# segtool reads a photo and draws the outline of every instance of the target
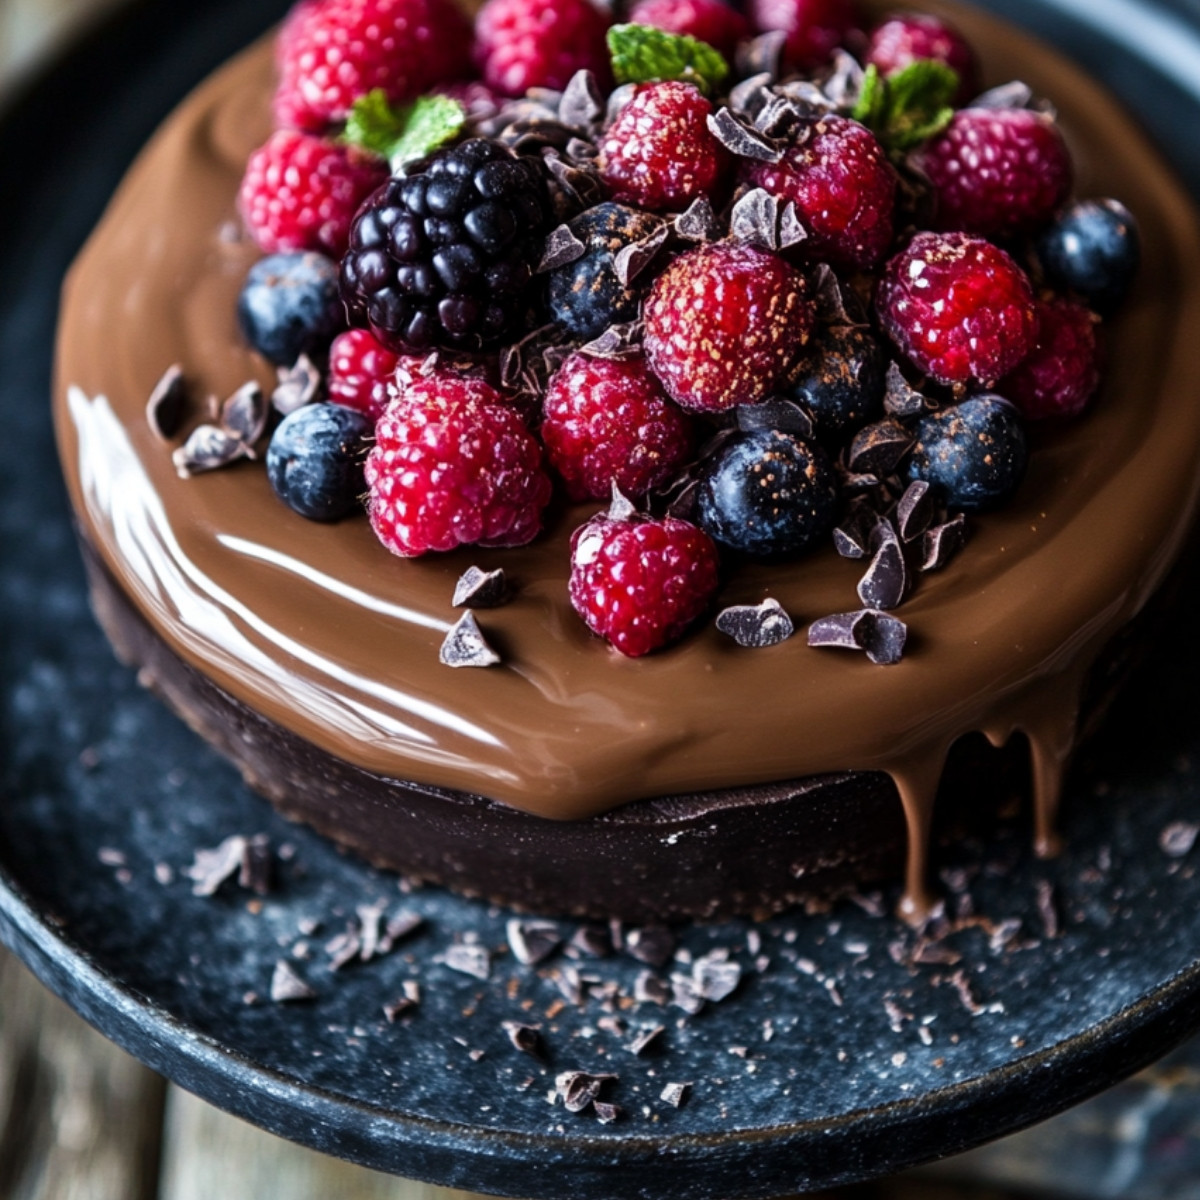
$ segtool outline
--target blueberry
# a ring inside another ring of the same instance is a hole
[[[304,352],[310,355],[322,352],[345,324],[345,311],[340,298],[338,265],[323,255],[308,252],[277,254],[260,260],[249,271],[237,308],[240,327],[249,344],[274,364],[292,366]]]
[[[906,467],[909,481],[922,480],[935,487],[948,509],[966,512],[984,511],[999,506],[1014,492],[1025,474],[1028,456],[1024,427],[1016,407],[997,395],[979,395],[921,419],[916,428],[916,442]]]
[[[1135,220],[1130,212],[1115,199],[1079,202],[1071,206],[1042,234],[1037,247],[1039,258],[1051,282],[1062,289],[1076,292],[1100,313],[1109,312],[1121,302],[1134,278],[1140,261],[1140,238]]]
[[[373,433],[372,423],[363,413],[340,405],[320,402],[298,409],[283,420],[274,433],[267,452],[266,464],[269,481],[277,496],[298,514],[315,521],[334,521],[350,514],[359,506],[359,497],[366,491],[363,472],[367,438]]]
[[[838,510],[835,473],[824,451],[787,433],[769,430],[740,434],[725,443],[702,470],[697,496],[697,521],[706,532],[721,544],[758,558],[779,558],[798,555],[820,541],[831,530]]]
[[[652,272],[647,272],[628,289],[622,285],[615,272],[612,258],[624,247],[650,236],[662,223],[647,214],[619,204],[608,202],[592,207],[569,223],[570,230],[586,248],[585,254],[575,261],[549,272],[549,303],[554,320],[574,336],[585,339],[596,338],[611,325],[626,323],[637,318],[644,288],[653,278]]]
[[[792,399],[804,405],[813,417],[818,438],[831,444],[841,443],[856,430],[879,419],[883,414],[883,399],[886,381],[887,360],[879,342],[869,329],[846,325],[830,327],[806,349],[789,376],[786,393]]]

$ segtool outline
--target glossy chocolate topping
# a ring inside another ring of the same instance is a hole
[[[846,770],[884,770],[896,780],[910,826],[909,896],[918,898],[931,803],[949,745],[973,730],[999,745],[1020,729],[1033,747],[1040,836],[1049,840],[1062,767],[1072,747],[1083,679],[1105,645],[1146,603],[1179,551],[1196,503],[1200,433],[1200,247],[1190,202],[1135,126],[1105,95],[1056,55],[989,17],[956,8],[952,15],[981,51],[992,82],[1021,77],[1054,101],[1078,164],[1078,194],[1118,196],[1140,218],[1145,261],[1135,297],[1108,331],[1109,366],[1103,393],[1092,414],[1063,430],[1037,430],[1029,478],[1005,512],[973,520],[971,542],[947,570],[924,577],[899,614],[910,624],[910,651],[901,664],[883,669],[852,653],[807,648],[802,635],[769,649],[746,651],[708,625],[675,647],[642,660],[625,660],[590,635],[568,605],[569,533],[598,506],[561,511],[532,547],[399,560],[380,547],[364,518],[324,527],[293,515],[272,496],[261,465],[250,463],[183,481],[143,416],[147,397],[169,364],[180,362],[198,395],[227,396],[252,376],[269,386],[272,375],[239,339],[234,302],[256,250],[241,233],[233,199],[248,153],[267,136],[274,64],[270,44],[259,44],[211,79],[178,110],[137,163],[72,272],[65,291],[55,404],[63,462],[82,527],[114,577],[170,648],[241,702],[339,758],[377,774],[478,794],[547,818],[583,818],[643,797],[741,786]],[[830,551],[791,566],[737,567],[722,590],[720,606],[778,599],[800,624],[854,606],[859,567]],[[450,605],[456,579],[471,565],[504,569],[519,587],[511,605],[480,614],[480,624],[506,665],[485,670],[452,670],[438,663],[439,644],[459,615]]]

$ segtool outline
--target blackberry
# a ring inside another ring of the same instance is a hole
[[[530,326],[531,282],[551,221],[551,206],[541,160],[518,157],[498,142],[479,137],[438,153],[385,184],[356,215],[341,270],[342,294],[354,323],[369,326],[381,342],[399,353],[419,353],[439,346],[476,352],[513,339]]]
[[[846,325],[828,327],[806,348],[790,373],[785,391],[789,397],[804,405],[813,417],[817,438],[835,446],[863,426],[875,421],[883,415],[883,398],[886,380],[887,359],[876,336],[867,328]]]
[[[645,287],[622,285],[615,271],[614,258],[621,249],[653,234],[661,222],[647,213],[612,202],[605,202],[586,211],[569,223],[570,232],[586,246],[586,254],[574,261],[549,273],[549,303],[553,320],[571,334],[587,341],[597,337],[612,325],[630,322],[637,318]],[[653,277],[647,272],[643,281],[647,286]]]

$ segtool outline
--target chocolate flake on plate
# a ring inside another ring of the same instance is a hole
[[[665,1026],[657,1025],[640,1031],[628,1045],[628,1049],[634,1056],[640,1056],[665,1032]]]
[[[523,965],[535,965],[550,957],[562,942],[562,934],[557,924],[547,921],[514,918],[507,922],[506,931],[508,944],[514,956]]]
[[[281,415],[286,416],[316,401],[320,393],[323,381],[321,372],[306,354],[302,354],[293,366],[277,369],[277,384],[272,394],[271,405]]]
[[[1177,859],[1185,857],[1190,853],[1200,833],[1200,825],[1182,821],[1177,821],[1166,826],[1159,835],[1159,846],[1168,857]]]
[[[677,972],[670,975],[671,993],[671,1002],[690,1015],[696,1015],[704,1008],[705,999],[698,984],[692,975]]]
[[[692,1082],[668,1082],[664,1087],[660,1095],[660,1099],[677,1109],[682,1108],[686,1103],[690,1096],[693,1085]]]
[[[555,1091],[567,1110],[574,1113],[582,1112],[598,1098],[602,1089],[607,1082],[617,1080],[618,1076],[610,1073],[594,1074],[579,1070],[560,1073],[555,1079]]]
[[[358,926],[352,923],[342,932],[336,935],[326,943],[324,949],[330,957],[328,968],[331,972],[337,972],[360,956],[362,948],[362,939]]]
[[[719,143],[736,156],[766,163],[778,163],[784,154],[782,148],[762,133],[747,125],[730,107],[721,107],[716,114],[709,114],[706,119],[708,130]]]
[[[967,533],[965,514],[959,513],[952,519],[925,532],[922,543],[923,555],[921,570],[925,572],[938,570],[946,566],[965,545]]]
[[[477,944],[456,943],[450,946],[438,961],[458,972],[485,981],[490,977],[490,955],[486,948]]]
[[[864,650],[869,659],[878,665],[893,665],[901,660],[907,637],[907,625],[886,613],[868,609],[831,615],[813,622],[807,633],[808,645],[815,648],[833,648]]]
[[[614,271],[622,287],[628,289],[641,274],[650,266],[666,242],[670,232],[670,226],[664,223],[647,236],[622,248],[613,258]]]
[[[405,980],[402,984],[403,995],[394,1002],[383,1007],[384,1015],[389,1023],[394,1023],[400,1017],[414,1011],[420,1003],[420,987],[416,980]]]
[[[757,606],[731,606],[718,613],[715,624],[719,631],[731,637],[740,646],[751,649],[766,648],[780,643],[790,638],[795,632],[794,623],[778,601],[769,597]]]
[[[788,433],[806,441],[814,437],[814,425],[811,415],[805,407],[797,402],[781,396],[774,396],[755,404],[737,406],[735,411],[738,429],[743,432],[775,431]]]
[[[381,940],[381,921],[387,906],[381,901],[373,905],[360,905],[356,907],[356,914],[359,922],[361,942],[360,957],[363,962],[368,962],[379,953]]]
[[[568,943],[568,952],[574,952],[578,955],[591,958],[605,958],[612,952],[613,946],[607,927],[600,925],[582,925],[574,932]]]
[[[894,361],[887,371],[884,401],[884,409],[889,416],[903,418],[919,416],[931,407],[929,400],[919,391],[913,388],[904,377],[898,365]]]
[[[170,441],[178,434],[184,422],[188,405],[188,391],[182,367],[176,364],[169,368],[153,389],[146,408],[146,417],[152,431],[161,441]]]
[[[914,480],[906,488],[897,505],[896,512],[896,524],[901,540],[907,543],[913,541],[928,529],[932,521],[934,513],[933,495],[929,484],[922,480]]]
[[[623,1112],[622,1108],[618,1105],[598,1100],[593,1101],[593,1112],[598,1122],[602,1124],[610,1124],[619,1119]]]
[[[503,606],[511,596],[503,567],[487,573],[473,564],[457,581],[452,600],[452,606],[456,608],[487,609]]]
[[[273,869],[273,858],[269,837],[263,833],[244,840],[238,880],[239,886],[262,896],[270,894]]]
[[[721,235],[721,228],[708,197],[701,196],[694,200],[686,210],[674,218],[673,224],[674,232],[680,237],[688,241],[707,242],[718,239]]]
[[[662,978],[648,970],[640,973],[635,980],[633,993],[635,1001],[639,1003],[653,1003],[663,1006],[671,999],[672,992],[670,986]]]
[[[472,611],[468,610],[446,636],[439,653],[439,659],[442,664],[454,668],[477,668],[490,667],[501,663],[501,658],[487,643]]]
[[[870,565],[857,586],[858,596],[867,609],[889,610],[899,607],[908,589],[907,569],[900,541],[890,520],[879,520],[871,534],[871,547],[874,552]]]
[[[193,881],[193,894],[199,896],[212,896],[226,880],[242,870],[248,840],[240,835],[233,835],[212,849],[199,849],[195,851],[194,863],[183,872]]]
[[[538,1027],[514,1021],[503,1021],[502,1026],[510,1042],[514,1048],[539,1060],[543,1058],[542,1040]]]
[[[576,261],[586,253],[586,245],[575,236],[566,223],[556,227],[547,237],[542,256],[536,268],[538,274],[552,271]]]
[[[171,456],[179,478],[187,479],[199,474],[224,467],[247,456],[247,447],[241,440],[223,429],[211,424],[204,424],[197,427],[182,446],[177,448]]]
[[[268,413],[268,406],[262,389],[257,382],[252,381],[243,385],[222,403],[219,423],[225,431],[244,443],[248,455],[265,431]]]
[[[637,928],[627,931],[624,938],[624,950],[633,958],[650,966],[661,967],[669,961],[674,953],[676,944],[675,936],[670,929],[664,926],[652,926],[644,928]]]
[[[849,449],[847,462],[851,472],[857,474],[871,474],[881,478],[891,475],[902,458],[913,444],[914,436],[906,427],[896,420],[887,419],[865,426],[854,436]]]
[[[1056,898],[1054,885],[1048,880],[1043,879],[1036,882],[1036,899],[1038,911],[1042,921],[1044,936],[1049,939],[1058,938],[1061,932],[1061,925]]]
[[[424,918],[419,914],[411,910],[403,909],[387,921],[383,934],[379,942],[379,954],[388,954],[401,941],[424,925]]]
[[[273,1002],[281,1003],[311,1000],[317,996],[317,992],[302,979],[285,959],[280,959],[275,963],[270,986],[270,997]]]
[[[720,1002],[732,994],[740,983],[742,971],[739,963],[728,959],[725,952],[714,951],[696,960],[693,965],[692,976],[700,995],[706,1000],[712,1002]]]
[[[605,114],[605,100],[594,75],[590,70],[580,69],[572,76],[562,94],[557,111],[559,120],[569,127],[589,133]]]

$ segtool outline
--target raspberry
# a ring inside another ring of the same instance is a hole
[[[275,116],[281,126],[319,132],[346,118],[356,99],[375,89],[383,89],[393,103],[412,99],[439,83],[463,76],[469,68],[470,26],[453,0],[308,0],[294,8],[279,36],[277,55],[281,80],[275,99]]]
[[[944,132],[929,142],[915,159],[932,184],[937,204],[937,227],[986,235],[1028,233],[1049,222],[1071,191],[1073,170],[1068,149],[1052,117],[1026,109],[961,109]]]
[[[875,65],[883,76],[890,76],[919,60],[933,60],[941,62],[955,70],[960,80],[958,100],[964,102],[977,95],[979,90],[979,66],[974,50],[960,32],[941,17],[922,13],[898,13],[883,22],[871,33],[865,63]]]
[[[250,156],[238,196],[241,211],[254,241],[267,253],[316,250],[340,257],[345,249],[352,220],[359,206],[388,176],[387,164],[374,157],[307,134],[280,130]]]
[[[943,384],[967,384],[973,381],[989,386],[1016,367],[1036,345],[1037,319],[1031,286],[1025,274],[1008,254],[982,239],[961,233],[939,234],[926,232],[917,234],[907,248],[888,262],[879,285],[875,302],[882,326],[903,353],[921,370]]]
[[[532,300],[531,282],[550,224],[550,201],[540,158],[518,157],[498,142],[478,138],[437,153],[408,175],[391,179],[355,217],[349,250],[342,262],[342,294],[355,324],[368,324],[379,340],[397,352],[416,353],[439,345],[470,351],[490,348],[527,331]]]
[[[330,399],[336,403],[360,411],[377,421],[389,403],[399,357],[385,347],[368,331],[355,329],[341,334],[334,340],[330,351],[328,385]]]
[[[575,354],[565,361],[548,386],[541,434],[550,463],[562,477],[572,501],[609,497],[614,482],[625,495],[637,497],[670,481],[689,459],[694,443],[691,420],[667,399],[660,384],[640,358],[615,361]]]
[[[577,70],[590,69],[604,88],[611,84],[610,58],[605,40],[609,19],[587,0],[488,0],[476,20],[474,57],[487,83],[502,94],[520,96],[533,86],[562,90]]]
[[[623,521],[602,513],[575,531],[572,541],[572,568],[569,585],[570,602],[591,630],[628,657],[640,657],[677,639],[708,606],[718,586],[718,555],[713,541],[702,531],[682,519],[635,516]]]
[[[871,268],[881,260],[891,243],[897,177],[876,137],[860,123],[835,115],[825,115],[805,127],[778,163],[746,161],[742,177],[784,200],[791,201],[810,236],[798,248],[807,257],[846,267]]]
[[[1100,382],[1099,348],[1095,331],[1096,319],[1088,309],[1073,301],[1053,298],[1038,303],[1039,330],[1036,347],[1020,365],[997,385],[997,391],[1015,404],[1028,420],[1037,420],[1052,417],[1072,417],[1081,414],[1094,394]]]
[[[770,393],[810,334],[815,314],[803,276],[779,257],[751,246],[719,242],[687,252],[674,261],[656,280],[645,306],[645,345],[648,362],[672,399],[686,408],[714,412],[760,401]]]
[[[672,33],[691,36],[713,46],[731,60],[739,41],[749,36],[749,25],[744,16],[722,0],[638,0],[629,11],[628,20],[632,23],[647,25]]]
[[[853,0],[750,0],[746,7],[754,28],[760,32],[779,30],[786,32],[785,57],[786,65],[797,70],[821,66],[842,43],[854,25]]]
[[[693,84],[673,81],[640,85],[608,129],[600,146],[600,172],[618,202],[632,203],[651,210],[683,210],[697,197],[710,195],[729,165],[730,155],[708,130],[707,121],[714,108]]]
[[[417,378],[393,401],[377,423],[374,444],[367,458],[365,473],[369,492],[368,513],[379,540],[396,555],[412,557],[431,551],[448,551],[465,544],[506,547],[525,545],[540,532],[542,511],[551,496],[552,484],[542,468],[540,445],[517,415],[487,383],[479,379],[443,373]]]

